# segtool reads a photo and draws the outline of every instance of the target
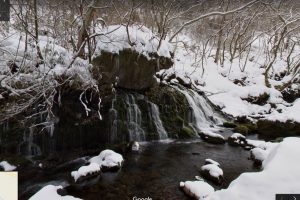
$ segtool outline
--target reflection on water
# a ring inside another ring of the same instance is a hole
[[[125,161],[123,168],[118,173],[103,173],[100,179],[87,186],[71,186],[67,187],[68,193],[77,197],[85,199],[131,199],[135,196],[140,197],[150,197],[153,199],[188,199],[181,191],[178,186],[180,181],[195,180],[195,176],[199,174],[199,168],[203,165],[206,158],[210,158],[219,162],[224,172],[225,183],[221,188],[226,188],[232,180],[238,177],[242,172],[249,171],[255,171],[250,160],[248,160],[249,152],[237,147],[233,147],[226,145],[216,145],[205,143],[201,141],[187,141],[183,142],[169,141],[164,143],[153,142],[146,142],[141,145],[141,151],[138,153],[129,153],[123,154]],[[63,179],[68,180],[71,169],[65,168],[69,170],[51,175],[42,175],[38,181],[46,182],[55,179]],[[32,179],[23,182],[20,191],[25,190],[26,186],[30,185],[39,184],[36,180]],[[218,190],[220,187],[214,187]]]

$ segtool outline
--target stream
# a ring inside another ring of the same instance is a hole
[[[207,157],[215,160],[220,163],[224,173],[225,183],[221,186],[217,186],[208,181],[216,189],[227,188],[231,181],[238,177],[242,172],[247,172],[258,171],[253,166],[252,161],[248,159],[250,152],[238,147],[232,147],[227,144],[221,145],[217,145],[206,143],[200,140],[193,140],[177,141],[167,140],[164,142],[142,142],[140,152],[130,152],[123,154],[125,161],[122,169],[114,173],[110,172],[104,173],[97,177],[89,180],[80,185],[79,184],[73,185],[70,176],[71,171],[76,169],[84,163],[83,158],[58,166],[56,170],[50,170],[32,169],[28,171],[20,172],[24,175],[20,182],[19,195],[19,199],[27,199],[42,187],[49,184],[60,185],[66,186],[67,193],[76,197],[89,200],[104,199],[133,199],[133,197],[149,197],[153,199],[190,199],[179,189],[179,181],[195,180],[195,176],[200,175],[199,170]]]

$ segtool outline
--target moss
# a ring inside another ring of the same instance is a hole
[[[239,125],[234,128],[234,132],[235,132],[247,135],[249,132],[249,128],[247,126],[243,125]]]
[[[234,128],[238,126],[234,123],[232,122],[231,122],[224,122],[223,125],[224,127],[229,128]]]
[[[192,130],[193,129],[187,126],[184,126],[180,129],[179,138],[190,138],[194,136],[194,131]]]

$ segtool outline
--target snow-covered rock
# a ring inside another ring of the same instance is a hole
[[[198,200],[203,200],[207,197],[214,192],[214,188],[207,183],[203,181],[187,181],[183,182],[180,182],[180,186],[187,195],[194,198]]]
[[[220,167],[220,165],[219,163],[215,161],[210,159],[206,159],[205,162],[206,163],[205,165],[201,167],[201,175],[205,178],[212,181],[217,184],[221,184],[222,183],[224,179],[223,176],[223,171]]]
[[[4,170],[5,171],[14,171],[17,167],[13,165],[12,165],[6,161],[2,161],[1,163],[0,161],[0,168],[1,166]]]
[[[100,169],[101,169],[99,164],[95,163],[91,163],[87,166],[83,166],[81,167],[76,171],[71,172],[71,175],[74,179],[76,183],[79,179],[89,176],[98,175],[100,171]]]
[[[139,143],[136,141],[134,141],[131,145],[131,150],[134,151],[139,151],[140,147]]]
[[[58,194],[57,190],[64,188],[61,186],[48,185],[44,187],[31,197],[29,200],[81,200],[78,198],[76,198],[72,196],[62,196]]]
[[[221,165],[217,162],[213,160],[208,158],[209,159],[205,159],[205,165],[208,164],[213,164],[219,166]]]
[[[116,53],[118,54],[121,51],[125,49],[132,49],[143,55],[148,56],[152,53],[158,54],[156,55],[170,58],[171,57],[170,53],[172,49],[172,45],[168,41],[164,40],[161,41],[161,45],[159,49],[158,48],[159,43],[160,39],[149,29],[144,26],[133,26],[127,27],[130,35],[129,39],[127,33],[126,26],[120,25],[113,25],[101,29],[96,32],[104,34],[97,37],[97,44],[94,56],[101,55],[102,51]]]
[[[221,135],[217,133],[213,133],[215,132],[209,130],[205,130],[200,133],[201,138],[206,141],[210,143],[217,144],[224,144],[225,142],[225,138]]]
[[[124,160],[121,154],[119,154],[111,150],[104,150],[97,156],[93,157],[88,161],[91,163],[95,163],[101,166],[101,170],[104,171],[111,171],[118,170],[122,165]]]
[[[228,144],[234,146],[243,146],[247,145],[246,137],[243,135],[239,133],[235,133],[233,134],[229,137],[228,138]]]

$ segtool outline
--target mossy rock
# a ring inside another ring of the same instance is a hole
[[[247,126],[243,125],[239,125],[234,128],[234,132],[235,132],[247,135],[249,132],[249,128]]]
[[[253,134],[257,132],[257,126],[256,124],[252,124],[248,123],[250,124],[241,124],[237,125],[234,129],[234,133],[235,132],[247,135],[248,134]]]
[[[191,138],[195,136],[193,129],[187,126],[183,126],[180,130],[179,134],[179,138],[185,139],[186,138]]]
[[[232,122],[224,122],[223,125],[225,128],[234,128],[238,126],[234,123]]]

